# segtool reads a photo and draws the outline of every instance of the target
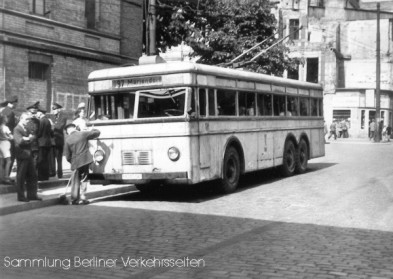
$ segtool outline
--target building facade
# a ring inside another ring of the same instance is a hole
[[[16,0],[0,0],[0,101],[14,95],[18,96],[19,101],[17,110],[22,111],[29,105],[39,100],[41,106],[49,110],[52,102],[57,102],[68,111],[74,110],[80,102],[85,102],[87,97],[87,76],[91,71],[125,64],[137,64],[138,60],[142,53],[143,8],[141,0]]]
[[[274,11],[279,21],[283,36],[289,35],[288,44],[291,51],[291,56],[301,58],[303,63],[296,72],[287,73],[287,77],[305,81],[321,83],[324,87],[324,114],[326,122],[330,123],[334,120],[350,120],[350,137],[367,137],[369,132],[369,124],[371,120],[381,118],[385,125],[393,125],[393,1],[351,0],[280,0]],[[380,60],[381,64],[380,101],[381,117],[376,117],[376,46],[377,16],[376,5],[377,1],[381,4],[380,15]]]

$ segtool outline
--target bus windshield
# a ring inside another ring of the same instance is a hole
[[[153,90],[149,90],[139,91],[138,109],[137,118],[147,118],[162,117],[179,116],[184,115],[185,110],[186,88],[167,88],[165,89]]]
[[[126,119],[151,118],[181,116],[185,115],[186,94],[187,88],[184,87],[180,88],[170,88],[146,90],[123,93],[110,93],[103,95],[98,95],[93,97],[92,108],[94,112],[94,119],[103,120]]]

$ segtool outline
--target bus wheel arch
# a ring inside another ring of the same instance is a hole
[[[228,140],[224,150],[225,150],[223,155],[222,166],[221,179],[219,187],[220,192],[225,193],[230,193],[234,192],[237,188],[240,179],[240,175],[244,172],[244,155],[243,150],[240,143],[237,139],[233,137]]]
[[[310,157],[310,144],[307,136],[303,134],[300,138],[297,149],[296,160],[296,167],[295,172],[299,174],[306,172],[308,165],[308,161]]]
[[[297,142],[295,137],[293,134],[289,134],[286,139],[284,144],[283,155],[283,160],[282,164],[281,169],[282,174],[286,177],[292,176],[295,172],[297,159]]]

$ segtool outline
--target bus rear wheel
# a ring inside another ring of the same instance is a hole
[[[240,176],[240,160],[238,152],[234,147],[229,147],[226,151],[224,156],[223,167],[223,177],[220,184],[219,190],[223,193],[231,193],[235,191],[238,185]]]
[[[281,169],[283,175],[287,177],[291,176],[295,173],[296,163],[296,153],[294,143],[290,140],[286,141],[284,148],[283,161],[283,163]]]
[[[306,172],[308,164],[308,156],[309,158],[308,150],[308,146],[305,140],[301,139],[298,146],[297,159],[296,166],[296,170],[295,168],[296,173],[302,174],[302,173]]]

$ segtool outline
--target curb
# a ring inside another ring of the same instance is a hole
[[[55,187],[66,186],[68,182],[68,178],[60,178],[62,179],[50,180],[46,181],[42,181],[38,182],[38,189],[44,189],[51,188]],[[0,195],[4,194],[15,193],[16,193],[16,190],[15,185],[5,185],[1,184],[0,187]]]
[[[9,214],[41,208],[56,205],[60,205],[59,200],[59,195],[57,194],[41,201],[31,201],[27,203],[20,203],[0,208],[0,216],[8,215]],[[100,191],[88,192],[86,195],[87,199],[94,199],[94,201],[101,199],[107,198],[111,196],[131,193],[137,191],[134,185],[125,185],[127,186],[108,189],[98,190]],[[67,184],[67,179],[66,182]]]

